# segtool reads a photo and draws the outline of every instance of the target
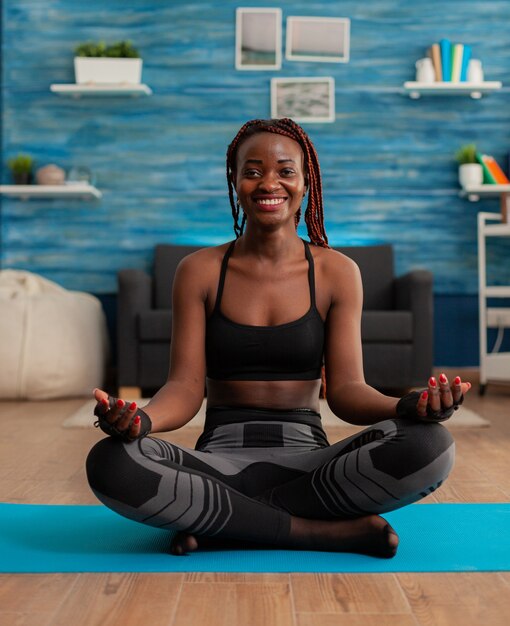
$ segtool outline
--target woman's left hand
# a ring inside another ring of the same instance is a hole
[[[470,390],[471,386],[470,382],[462,382],[459,376],[456,377],[451,385],[443,372],[439,377],[439,382],[433,377],[429,378],[428,389],[422,392],[419,397],[416,409],[419,417],[425,420],[436,421],[441,421],[451,416],[453,409],[457,408],[463,400],[464,395]]]

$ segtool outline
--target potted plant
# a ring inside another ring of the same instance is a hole
[[[481,185],[483,182],[483,168],[478,162],[476,156],[476,144],[466,144],[459,149],[455,155],[456,159],[459,164],[459,183],[464,188]]]
[[[130,41],[121,41],[108,45],[102,41],[98,42],[89,42],[78,45],[75,49],[74,67],[76,83],[81,84],[139,84],[141,80],[142,66],[143,62],[137,49],[133,47]]]
[[[31,183],[32,175],[32,170],[34,162],[33,158],[31,156],[24,154],[19,154],[15,157],[9,159],[7,163],[12,175],[14,183],[20,185],[26,185]]]

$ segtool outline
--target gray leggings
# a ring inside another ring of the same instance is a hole
[[[284,411],[224,407],[208,410],[204,431],[193,450],[151,436],[128,444],[109,437],[96,444],[87,458],[87,476],[92,490],[101,502],[123,516],[153,526],[203,535],[275,544],[283,543],[290,533],[290,515],[313,519],[345,519],[387,512],[417,501],[437,489],[448,475],[453,465],[455,444],[449,432],[441,424],[416,422],[400,419],[385,420],[330,446],[317,413],[304,409]]]

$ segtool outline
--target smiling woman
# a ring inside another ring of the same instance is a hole
[[[174,279],[171,363],[167,382],[143,410],[95,390],[97,423],[110,437],[96,444],[86,461],[89,483],[99,499],[118,513],[147,524],[179,531],[172,543],[173,554],[182,554],[204,545],[204,537],[249,541],[287,548],[361,552],[388,558],[396,553],[399,537],[380,514],[419,500],[439,486],[448,476],[454,457],[454,444],[449,432],[438,423],[452,415],[470,386],[458,377],[450,384],[445,376],[430,381],[428,390],[398,398],[385,396],[364,381],[360,327],[363,292],[358,268],[351,259],[329,248],[324,226],[320,168],[315,148],[304,130],[290,119],[252,120],[242,127],[227,150],[227,179],[236,239],[227,244],[198,251],[182,260]],[[319,399],[323,363],[327,377],[327,401],[334,414],[348,422],[369,427],[354,436],[330,446],[320,420]],[[177,429],[191,420],[201,407],[205,383],[208,391],[205,427],[193,450],[147,435]],[[308,196],[304,218],[311,243],[299,239],[297,228],[304,197]]]

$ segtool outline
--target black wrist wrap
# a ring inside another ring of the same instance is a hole
[[[126,408],[122,411],[117,419],[112,423],[108,421],[103,413],[102,405],[99,403],[95,406],[94,415],[98,418],[94,425],[110,436],[124,441],[129,442],[142,438],[150,434],[152,427],[152,423],[150,417],[142,409],[138,408],[131,420],[127,428],[123,430],[119,430],[116,426],[122,418]],[[140,425],[140,431],[138,436],[134,438],[129,435],[130,428],[134,420],[138,414],[141,420]],[[109,397],[109,409],[115,406],[117,399]]]
[[[463,394],[458,402],[454,403],[451,407],[443,408],[438,411],[433,411],[430,406],[430,404],[427,405],[427,416],[420,416],[417,411],[417,403],[423,391],[413,391],[403,396],[399,401],[396,408],[396,413],[399,418],[414,419],[412,420],[431,422],[441,422],[447,420],[453,415],[454,411],[458,409],[463,402],[464,398]]]

